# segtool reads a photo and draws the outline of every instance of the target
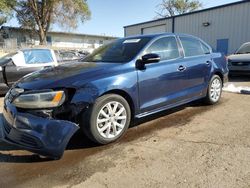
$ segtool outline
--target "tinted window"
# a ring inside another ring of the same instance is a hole
[[[205,54],[202,48],[200,41],[196,39],[187,37],[180,37],[180,39],[182,43],[183,49],[184,47],[185,56],[187,57],[194,56],[203,55]]]
[[[52,56],[51,51],[47,49],[33,49],[31,50],[23,50],[24,57],[25,59],[25,63],[28,64],[37,64],[50,63],[54,62],[54,60]]]
[[[166,60],[175,59],[179,57],[179,52],[177,43],[175,37],[167,37],[156,40],[146,51],[145,54],[151,53],[155,53],[160,55],[161,59],[162,60]]]
[[[243,54],[250,53],[250,43],[246,43],[248,44],[243,44],[236,53],[237,54]]]
[[[85,58],[84,57],[83,61],[94,62],[128,62],[135,58],[136,56],[142,49],[151,39],[150,37],[143,37],[139,38],[119,39],[109,44],[103,46],[99,48]]]

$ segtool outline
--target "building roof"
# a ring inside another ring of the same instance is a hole
[[[99,35],[88,34],[78,33],[63,32],[57,31],[49,31],[48,34],[56,34],[71,35],[78,36],[87,37],[85,36],[92,37],[105,38],[110,39],[114,39],[118,38],[113,36]],[[26,29],[18,27],[2,26],[1,29],[17,30],[24,30],[29,31],[29,29]]]
[[[244,3],[250,2],[250,0],[242,0],[240,1],[239,1],[227,4],[217,6],[209,8],[199,10],[191,12],[178,15],[169,17],[162,18],[148,21],[135,24],[124,26],[124,28],[135,26],[143,24],[151,23],[153,22],[165,20],[170,19],[172,19],[176,17],[186,16],[187,15],[194,14],[207,11],[221,8],[232,6]]]

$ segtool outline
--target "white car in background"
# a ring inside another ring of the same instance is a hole
[[[25,50],[20,50],[16,52],[8,54],[0,58],[0,93],[1,95],[6,93],[12,85],[14,83],[21,78],[26,75],[31,73],[42,69],[46,67],[53,67],[58,65],[57,59],[55,54],[53,50],[49,49],[23,49]]]
[[[233,54],[229,56],[228,57],[228,66],[230,75],[236,75],[234,74],[243,75],[250,75],[250,42],[246,42],[248,43],[245,43]]]

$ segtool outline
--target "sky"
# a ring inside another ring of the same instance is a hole
[[[55,25],[50,29],[56,31],[61,31],[68,32],[89,34],[106,35],[111,36],[120,37],[124,36],[124,26],[142,22],[147,21],[154,19],[156,15],[155,11],[157,11],[157,7],[163,0],[88,0],[89,7],[92,14],[90,19],[84,23],[80,23],[78,28],[73,30],[69,29],[61,28]],[[203,8],[207,8],[237,1],[238,0],[200,0],[203,4]],[[17,20],[13,19],[4,25],[11,26],[18,26]]]

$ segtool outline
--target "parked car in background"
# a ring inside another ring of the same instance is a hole
[[[3,140],[44,156],[55,158],[60,158],[73,134],[81,128],[88,137],[98,144],[107,144],[115,141],[122,136],[130,125],[131,119],[144,117],[154,113],[188,103],[195,100],[202,99],[209,104],[216,104],[220,99],[223,85],[227,80],[228,70],[226,57],[220,53],[213,53],[211,47],[198,38],[189,35],[179,34],[160,34],[156,35],[145,35],[119,39],[101,47],[88,56],[81,62],[60,65],[56,67],[44,69],[29,75],[18,81],[5,96],[3,114]]]
[[[12,53],[10,53],[0,58],[0,95],[5,94],[14,82],[15,82],[24,76],[35,71],[37,71],[47,67],[53,66],[57,66],[58,64],[69,63],[73,63],[85,57],[89,53],[85,52],[81,52],[70,50],[66,50],[60,51],[62,50],[42,49],[37,49],[25,49]]]
[[[250,75],[250,42],[246,42],[248,43],[245,43],[233,54],[229,56],[228,57],[228,66],[230,73],[230,75],[238,74],[239,75],[246,75],[246,74]]]
[[[62,63],[76,61],[81,59],[87,56],[89,53],[85,51],[71,50],[57,50],[55,51],[58,63],[64,62]]]
[[[57,66],[58,65],[56,57],[53,50],[47,49],[26,49],[24,50],[20,50],[16,52],[8,54],[0,58],[0,93],[1,95],[6,93],[12,85],[15,82],[24,76],[35,71],[41,70],[45,67]]]
[[[59,50],[58,53],[58,62],[62,62],[71,61],[80,60],[82,58],[80,54],[76,51],[68,50]]]
[[[80,51],[82,50],[78,51],[78,52],[82,58],[83,58],[90,54],[90,52],[86,51]]]

